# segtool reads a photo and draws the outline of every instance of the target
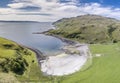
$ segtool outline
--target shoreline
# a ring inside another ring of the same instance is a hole
[[[42,32],[35,32],[31,34],[44,34],[45,35],[54,37],[59,39],[63,42],[67,44],[72,45],[78,44],[78,42],[77,41],[66,38],[63,37],[58,35],[48,34],[49,31],[54,29],[49,29],[49,30]]]
[[[11,41],[14,42],[18,45],[24,48],[28,48],[26,49],[30,50],[35,53],[36,59],[40,67],[41,63],[40,61],[42,60],[45,60],[47,56],[44,55],[40,50],[30,47],[23,45],[17,42],[7,38],[1,37],[0,38],[3,38]]]
[[[89,56],[89,54],[87,54],[89,50],[87,50],[88,46],[87,44],[81,44],[77,41],[68,39],[60,36],[59,35],[49,34],[48,35],[49,29],[48,31],[33,33],[34,34],[42,34],[54,37],[60,39],[62,42],[66,43],[66,46],[74,46],[76,47],[72,49],[81,49],[79,50],[81,54],[82,53],[82,57],[80,53],[76,54],[77,51],[72,50],[74,51],[73,52],[71,51],[70,50],[68,54],[67,54],[65,49],[60,49],[62,50],[69,56],[58,57],[57,55],[55,56],[48,56],[48,57],[46,56],[39,50],[38,49],[23,45],[22,45],[18,43],[17,44],[30,50],[34,52],[36,57],[36,59],[40,68],[42,67],[42,69],[40,69],[43,73],[46,73],[46,75],[51,75],[55,76],[54,75],[58,76],[67,75],[74,73],[80,70],[86,63]],[[68,73],[65,69],[64,71],[64,68],[66,69],[67,67],[72,68],[69,71]],[[52,68],[52,64],[51,66],[50,63],[53,64],[52,62],[54,61],[54,63],[56,63],[55,65],[54,64]],[[65,68],[61,67],[61,64],[66,66],[63,67]],[[74,65],[72,65],[68,64],[67,66],[67,64],[68,62],[70,63]],[[56,67],[54,66],[59,66],[59,68],[54,68]],[[84,48],[85,46],[85,50],[80,48]],[[72,66],[76,66],[76,70],[74,67]],[[61,69],[62,68],[62,71],[57,69]],[[69,62],[69,61],[73,61],[71,62]],[[60,64],[56,64],[58,63],[60,63]],[[63,58],[63,62],[62,60]],[[53,72],[54,70],[54,74]],[[78,46],[79,45],[81,46]],[[55,58],[57,59],[54,59]],[[75,62],[76,61],[78,62]],[[64,63],[61,63],[62,62]],[[46,66],[47,65],[49,66]]]
[[[40,67],[41,65],[41,61],[46,59],[47,55],[46,57],[40,50],[33,48],[22,45],[19,44],[19,45],[28,49],[35,53],[37,61],[39,65]]]
[[[92,63],[91,59],[92,61],[92,58],[91,53],[89,49],[88,44],[82,43],[84,44],[81,44],[77,41],[69,39],[63,37],[58,35],[51,34],[47,33],[50,31],[48,30],[49,31],[40,32],[32,33],[35,34],[42,34],[54,37],[59,39],[63,42],[67,44],[67,46],[75,46],[77,50],[78,49],[79,50],[81,54],[77,56],[80,56],[78,57],[77,57],[79,61],[76,63],[76,64],[80,63],[79,64],[76,68],[78,69],[74,69],[74,66],[73,68],[68,71],[70,72],[68,72],[62,68],[64,70],[61,70],[60,65],[63,64],[61,65],[65,65],[66,63],[67,62],[63,62],[67,60],[61,61],[61,59],[63,59],[67,56],[63,56],[59,57],[56,55],[57,56],[52,56],[48,57],[48,59],[43,61],[43,64],[40,66],[44,67],[42,69],[43,73],[46,73],[46,75],[60,76],[64,75],[68,75],[74,73],[78,71],[82,71],[87,69]],[[75,64],[71,63],[78,60],[77,59],[71,62],[69,62],[69,63],[73,64],[73,67]],[[56,61],[55,63],[57,64],[55,64],[53,66],[53,61]],[[76,54],[72,53],[72,54],[74,56],[74,57],[71,58],[75,59],[73,58],[75,57],[74,55]],[[64,69],[67,69],[67,66],[70,66],[68,65],[66,65],[66,68]],[[86,65],[88,64],[89,61],[90,63],[90,65]],[[63,50],[65,52],[66,52],[64,48]],[[58,66],[59,66],[59,68],[55,68]],[[59,62],[59,58],[60,60],[61,62]],[[56,63],[60,63],[60,64],[58,64]],[[69,55],[70,55],[70,54],[66,54]],[[70,56],[68,56],[70,57],[72,56]],[[70,67],[72,67],[71,65]],[[56,60],[57,58],[57,61]]]
[[[91,56],[90,50],[89,49],[87,45],[86,44],[84,45],[79,44],[81,45],[76,44],[78,45],[71,45],[74,47],[70,47],[74,50],[76,50],[80,52],[78,53],[75,51],[70,51],[66,53],[66,52],[60,54],[55,56],[50,56],[45,60],[42,62],[41,66],[41,70],[44,74],[45,72],[45,75],[60,76],[69,75],[79,71],[81,71],[81,69],[83,70],[82,68],[84,68],[84,71],[86,69],[90,66],[89,65],[85,67],[85,66],[90,58]],[[67,49],[70,49],[68,46]]]

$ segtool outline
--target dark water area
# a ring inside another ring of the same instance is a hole
[[[20,44],[33,48],[37,49],[43,52],[44,54],[49,55],[55,54],[61,52],[60,48],[64,45],[66,44],[59,39],[51,36],[49,36],[42,34],[32,34],[36,32],[41,32],[46,31],[50,29],[54,28],[52,24],[52,23],[43,22],[37,23],[39,22],[34,23],[36,22],[31,23],[33,22],[0,22],[0,37],[3,37],[14,41]]]

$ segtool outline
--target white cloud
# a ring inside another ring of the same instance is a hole
[[[15,3],[9,4],[7,5],[11,8],[13,8],[17,9],[29,6],[36,6],[34,4],[21,2],[19,3]]]
[[[15,3],[11,4],[8,4],[9,7],[14,8],[21,8],[26,6],[26,4],[24,3]]]
[[[115,18],[120,19],[120,8],[113,8],[109,6],[110,7],[103,7],[101,4],[97,3],[91,3],[81,4],[77,2],[80,0],[65,0],[70,2],[66,3],[60,3],[60,1],[58,0],[14,0],[13,3],[8,4],[9,8],[0,8],[0,12],[1,16],[0,20],[26,20],[43,21],[55,21],[61,18],[66,17],[70,17],[86,14],[94,14],[106,16]],[[20,10],[20,8],[22,8],[29,7],[29,6],[33,7],[37,7],[41,9],[39,9],[34,11],[23,10]],[[33,15],[35,14],[40,14],[38,15]],[[30,12],[30,15],[25,15],[28,14],[29,14]]]

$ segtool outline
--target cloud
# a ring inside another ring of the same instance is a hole
[[[16,15],[32,15],[30,16],[34,15],[39,16],[37,15],[44,16],[53,16],[53,14],[47,13],[43,12],[45,13],[39,12],[23,12],[25,11],[16,13]]]
[[[7,5],[11,8],[17,8],[15,9],[19,8],[26,7],[28,6],[28,4],[22,3],[11,3],[13,4],[9,4]]]
[[[0,19],[5,20],[26,20],[43,21],[55,21],[62,18],[67,17],[72,17],[80,15],[89,14],[95,14],[104,16],[111,17],[115,18],[120,19],[120,8],[113,8],[109,6],[105,7],[101,5],[103,4],[97,3],[86,3],[82,4],[78,1],[80,0],[13,0],[12,3],[7,4],[8,8],[0,8],[0,15],[2,15]]]

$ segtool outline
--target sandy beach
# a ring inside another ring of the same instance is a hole
[[[80,53],[79,54],[77,53],[78,54],[74,53],[75,54],[67,53],[62,53],[58,55],[54,56],[50,56],[45,60],[42,61],[41,66],[41,71],[48,75],[53,75],[57,76],[68,75],[80,70],[87,60],[88,59],[88,55],[90,55],[89,49],[87,45],[81,45],[79,44],[74,47],[78,50],[79,50]]]

